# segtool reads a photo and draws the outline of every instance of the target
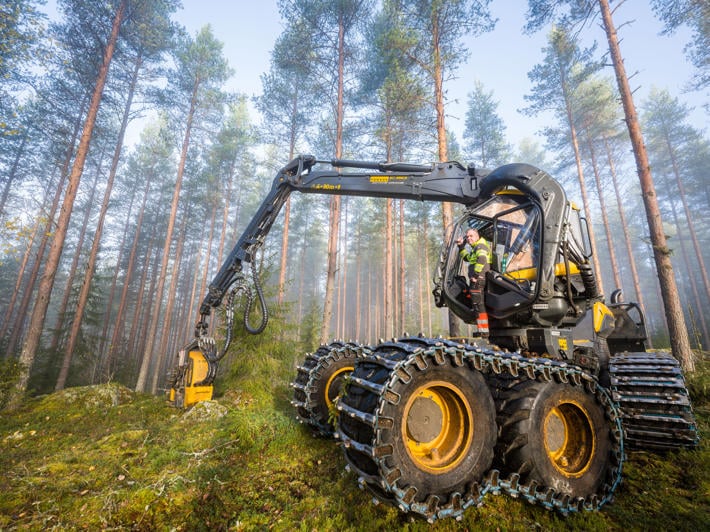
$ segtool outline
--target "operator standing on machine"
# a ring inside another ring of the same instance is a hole
[[[473,310],[478,316],[479,328],[479,332],[488,333],[487,318],[483,296],[486,284],[486,274],[490,269],[492,260],[491,245],[485,238],[481,237],[477,229],[471,228],[466,231],[465,241],[460,237],[456,242],[459,247],[460,258],[469,263],[469,276]],[[481,322],[485,314],[485,323]]]

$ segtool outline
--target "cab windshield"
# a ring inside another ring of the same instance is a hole
[[[541,226],[541,215],[538,207],[523,196],[518,194],[502,194],[493,197],[477,209],[473,218],[468,224],[472,226],[487,226],[488,238],[492,240],[493,258],[492,269],[498,272],[517,279],[527,279],[533,283],[537,275],[538,262],[540,258]]]

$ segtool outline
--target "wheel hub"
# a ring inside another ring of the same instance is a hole
[[[443,414],[441,409],[437,403],[429,396],[423,397],[416,397],[407,417],[407,430],[410,436],[415,440],[419,442],[429,442],[442,432]]]
[[[453,470],[467,454],[472,441],[474,426],[471,407],[461,390],[449,382],[441,381],[434,381],[421,386],[411,395],[406,404],[402,421],[402,429],[407,451],[415,466],[425,471],[436,473],[443,473]]]
[[[354,366],[346,366],[333,373],[326,383],[325,388],[325,404],[328,409],[330,409],[341,390],[345,377],[351,374],[354,369]]]
[[[555,468],[568,478],[579,478],[589,469],[595,452],[596,440],[592,424],[588,414],[577,402],[563,402],[550,410],[544,419],[544,441],[547,454]]]

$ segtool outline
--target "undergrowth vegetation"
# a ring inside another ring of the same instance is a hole
[[[285,344],[274,340],[267,346],[244,343],[231,355],[230,372],[221,377],[217,398],[184,412],[170,407],[164,398],[135,393],[118,384],[74,388],[29,400],[18,412],[0,414],[0,530],[85,529],[178,530],[532,530],[710,530],[710,432],[710,364],[704,361],[688,380],[703,438],[699,449],[661,455],[642,452],[630,453],[624,467],[624,481],[614,503],[597,512],[564,517],[504,496],[489,496],[482,507],[468,510],[461,521],[444,520],[431,525],[386,506],[373,504],[370,494],[358,488],[355,476],[345,471],[342,453],[333,441],[315,438],[293,416],[289,383],[301,354],[286,351]]]

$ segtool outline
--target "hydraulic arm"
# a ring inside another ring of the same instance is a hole
[[[359,196],[457,202],[464,204],[474,204],[479,198],[479,181],[486,173],[472,167],[466,168],[455,162],[421,165],[401,163],[383,163],[334,159],[325,161],[311,156],[299,156],[291,161],[278,172],[269,192],[209,286],[208,292],[201,304],[194,339],[180,352],[178,366],[172,379],[171,400],[178,404],[186,406],[194,402],[210,398],[218,361],[225,355],[231,340],[232,302],[237,292],[244,291],[247,299],[244,314],[245,327],[250,333],[260,334],[268,322],[268,312],[255,267],[255,255],[263,243],[286,200],[293,191],[304,193]],[[224,347],[218,353],[214,341],[208,334],[209,325],[208,320],[213,308],[219,307],[226,296],[227,329]],[[249,322],[249,315],[253,305],[254,297],[243,270],[244,263],[251,263],[252,281],[261,310],[261,323],[254,328]],[[178,397],[178,382],[189,382],[193,397]],[[206,370],[193,371],[194,361],[203,358],[207,361]]]
[[[442,201],[470,204],[479,198],[478,180],[486,174],[471,167],[466,169],[457,163],[442,163],[431,165],[419,165],[399,163],[377,163],[361,161],[340,160],[320,161],[311,156],[300,156],[290,162],[278,172],[270,191],[210,285],[209,291],[200,308],[201,319],[197,329],[204,329],[204,318],[210,314],[211,308],[219,306],[227,291],[242,270],[242,263],[251,262],[256,251],[262,244],[286,200],[293,191],[308,193]],[[345,172],[341,169],[367,169],[375,172]],[[328,164],[331,168],[324,170],[313,168],[318,164]]]
[[[278,172],[269,192],[209,286],[208,292],[201,304],[194,339],[181,353],[181,368],[187,363],[191,350],[199,350],[207,361],[207,369],[203,379],[193,379],[195,386],[210,386],[215,376],[217,363],[225,354],[231,339],[232,300],[240,290],[246,294],[244,321],[247,330],[255,334],[262,333],[268,321],[268,312],[255,268],[255,255],[263,243],[286,200],[292,192],[389,198],[458,203],[470,207],[508,187],[515,188],[536,205],[546,218],[553,220],[543,231],[542,253],[544,257],[537,295],[542,299],[551,297],[555,274],[554,261],[565,226],[559,222],[567,206],[566,196],[558,183],[546,173],[530,165],[516,164],[505,165],[491,172],[455,162],[434,163],[427,165],[403,163],[386,163],[338,159],[318,160],[312,156],[299,156],[291,161]],[[224,348],[218,352],[214,341],[208,334],[208,320],[213,308],[218,307],[227,296],[227,330]],[[446,291],[438,288],[437,300],[440,305],[450,305],[452,310],[466,320],[470,311],[446,297]],[[261,312],[261,323],[255,327],[248,322],[254,299],[250,285],[254,285]],[[243,271],[243,263],[251,263],[252,279],[250,284]],[[184,374],[174,377],[184,380]]]

